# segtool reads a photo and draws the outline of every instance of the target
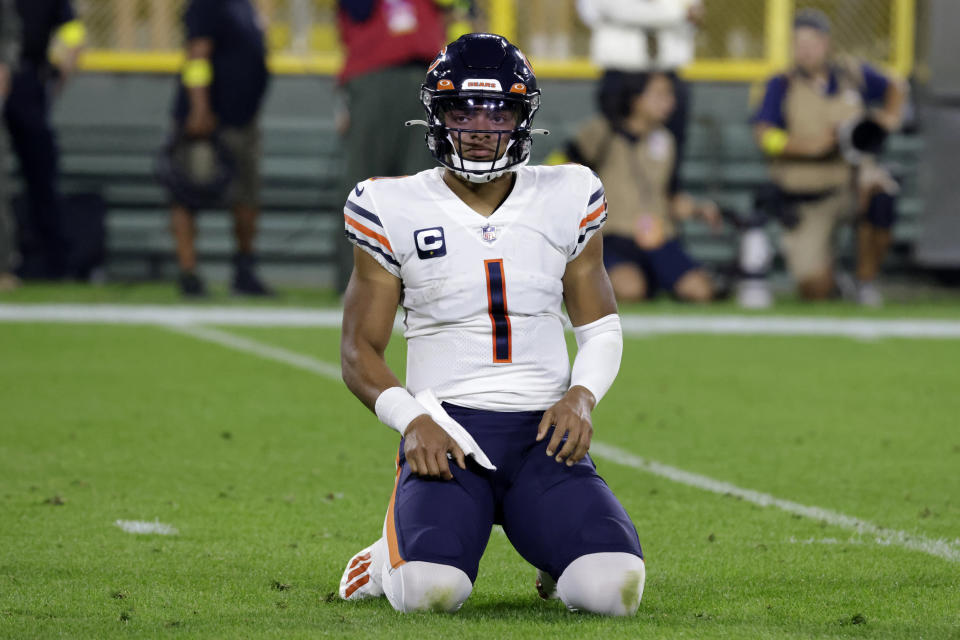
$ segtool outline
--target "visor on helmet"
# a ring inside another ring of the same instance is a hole
[[[476,97],[452,97],[436,100],[437,115],[446,128],[468,132],[494,132],[511,131],[525,124],[527,107],[520,101],[498,98]]]

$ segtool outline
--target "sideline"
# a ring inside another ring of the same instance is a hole
[[[952,542],[882,527],[867,521],[835,511],[782,499],[658,462],[642,458],[610,444],[593,441],[590,452],[593,456],[649,473],[678,483],[722,495],[734,496],[763,507],[773,507],[786,512],[853,531],[859,534],[872,537],[877,544],[883,546],[897,546],[954,562],[960,562],[960,542]],[[340,381],[340,367],[305,355],[268,345],[223,331],[207,327],[169,326],[171,331],[292,366]]]
[[[960,321],[924,319],[888,319],[729,315],[715,316],[636,314],[621,315],[624,334],[630,336],[677,334],[810,336],[829,336],[871,340],[885,338],[945,339],[960,339]],[[103,324],[166,325],[186,325],[197,324],[227,326],[267,327],[340,328],[342,320],[342,309],[332,309],[192,306],[178,305],[47,304],[0,304],[0,322],[98,323]],[[402,326],[400,319],[394,327],[399,330]]]

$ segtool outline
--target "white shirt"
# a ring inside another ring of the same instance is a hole
[[[489,218],[469,208],[443,181],[443,168],[435,168],[409,177],[365,180],[349,194],[344,211],[346,236],[403,282],[404,335],[408,343],[406,388],[414,394],[430,388],[440,400],[467,407],[496,411],[544,410],[560,399],[569,387],[570,368],[563,328],[562,279],[568,262],[574,259],[606,220],[606,204],[600,179],[584,166],[567,165],[552,167],[521,167],[510,195]]]
[[[591,58],[593,63],[601,68],[625,71],[674,70],[689,64],[695,57],[695,28],[687,19],[688,10],[701,0],[578,0],[577,7],[582,20],[592,29],[591,44]],[[655,34],[658,53],[656,59],[650,59],[648,52],[648,38],[650,33]]]

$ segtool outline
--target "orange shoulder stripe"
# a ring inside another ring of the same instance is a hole
[[[345,220],[347,224],[367,236],[378,241],[380,243],[391,252],[394,252],[388,240],[385,236],[381,235],[349,217],[344,215]]]
[[[582,228],[586,226],[590,222],[591,222],[602,215],[606,209],[606,201],[605,201],[585,218],[581,222],[579,226]]]

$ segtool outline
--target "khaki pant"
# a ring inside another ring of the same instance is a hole
[[[782,246],[788,269],[795,280],[802,281],[822,274],[830,270],[833,264],[833,249],[832,244],[834,231],[840,222],[852,219],[854,215],[854,193],[852,189],[844,188],[831,195],[816,201],[796,204],[796,211],[799,222],[796,227],[784,233],[782,237]]]
[[[235,176],[228,190],[226,198],[226,204],[231,207],[238,206],[245,206],[258,209],[261,179],[260,174],[261,142],[261,134],[257,117],[250,123],[242,127],[224,127],[220,132],[220,139],[233,155],[235,164]]]

